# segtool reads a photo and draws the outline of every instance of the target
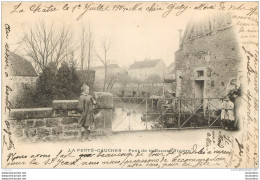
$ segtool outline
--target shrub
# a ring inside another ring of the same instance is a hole
[[[57,68],[55,64],[56,63],[49,63],[43,70],[40,74],[37,80],[36,85],[34,97],[34,100],[37,107],[44,107],[49,106],[51,105],[54,98],[55,93],[56,75]]]
[[[81,86],[81,82],[76,71],[76,67],[74,63],[69,65],[66,63],[62,63],[61,67],[57,70],[56,63],[49,63],[42,71],[37,79],[36,84],[32,85],[26,84],[21,84],[18,89],[19,89],[19,94],[15,97],[12,103],[12,108],[31,108],[44,107],[48,107],[52,105],[53,100],[58,99],[75,99],[79,98],[81,90],[80,91]]]
[[[19,89],[19,94],[15,96],[12,102],[12,108],[16,109],[19,108],[31,108],[36,106],[34,98],[35,90],[35,86],[32,84],[22,84],[18,86],[20,87],[16,87]]]

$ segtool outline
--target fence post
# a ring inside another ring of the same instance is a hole
[[[147,113],[148,109],[147,111],[148,107],[147,109],[148,104],[147,99],[146,97],[146,114],[145,118],[146,122],[146,131],[147,129]]]
[[[178,127],[180,128],[181,127],[180,123],[181,115],[181,100],[179,98],[178,102],[179,100],[178,105],[179,103],[178,114]]]

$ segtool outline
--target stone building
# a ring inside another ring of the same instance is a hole
[[[25,87],[23,86],[33,85],[36,83],[38,76],[34,68],[31,63],[31,62],[12,52],[10,54],[9,60],[10,62],[9,63],[10,65],[8,69],[8,75],[10,78],[10,82],[9,80],[8,84],[12,89],[12,93],[13,97],[14,97],[21,93],[21,90]]]
[[[148,60],[140,61],[136,61],[131,65],[130,66],[128,70],[128,74],[131,78],[135,78],[141,80],[145,80],[150,76],[154,75],[158,75],[162,80],[163,78],[165,73],[166,67],[162,59],[157,59],[153,60]]]
[[[10,59],[9,57],[10,65],[8,76],[12,79],[11,83],[15,85],[28,84],[32,84],[36,82],[38,76],[34,68],[30,62],[29,61],[14,53],[10,53]]]
[[[238,71],[241,60],[238,44],[231,19],[231,14],[222,14],[220,15],[210,16],[204,19],[199,19],[199,20],[190,22],[187,26],[184,33],[180,38],[179,50],[175,52],[176,74],[176,97],[197,98],[223,98],[227,93],[227,87],[230,87],[230,84],[235,82],[239,75]]]
[[[11,52],[8,61],[9,59],[9,66],[7,70],[8,74],[9,80],[7,84],[10,90],[10,98],[11,108],[16,107],[19,103],[25,91],[27,92],[29,87],[33,87],[35,84],[37,80],[38,76],[34,68],[31,63],[31,62],[12,52]]]
[[[110,64],[108,65],[107,66],[107,76],[115,75],[119,74],[123,72],[123,69],[118,66],[118,64]],[[95,73],[96,80],[104,80],[105,78],[105,66],[96,66],[91,69],[95,71]]]

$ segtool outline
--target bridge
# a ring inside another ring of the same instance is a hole
[[[220,106],[221,102],[221,99],[215,98],[206,98],[202,99],[196,98],[160,98],[156,97],[154,98],[114,98],[113,104],[114,110],[114,116],[112,127],[112,131],[124,131],[147,130],[170,129],[204,128],[215,127],[220,127],[220,118],[221,110]]]
[[[114,134],[122,132],[147,131],[157,131],[183,129],[214,128],[220,128],[220,106],[221,100],[217,99],[171,98],[172,99],[153,97],[154,98],[142,97],[139,98],[127,97],[122,98],[118,97],[113,97],[112,94],[103,92],[96,92],[95,95],[97,102],[95,109],[95,118],[92,130],[94,136],[103,136],[109,134]],[[49,141],[58,141],[79,138],[80,136],[80,127],[78,123],[81,116],[77,109],[78,100],[54,100],[52,107],[24,109],[12,109],[6,118],[5,116],[6,122],[10,124],[13,134],[19,139],[26,142]]]

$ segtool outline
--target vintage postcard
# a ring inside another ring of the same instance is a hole
[[[258,168],[259,159],[258,148],[258,45],[258,2],[2,2],[2,132],[1,136],[2,160],[2,168],[216,168]]]

